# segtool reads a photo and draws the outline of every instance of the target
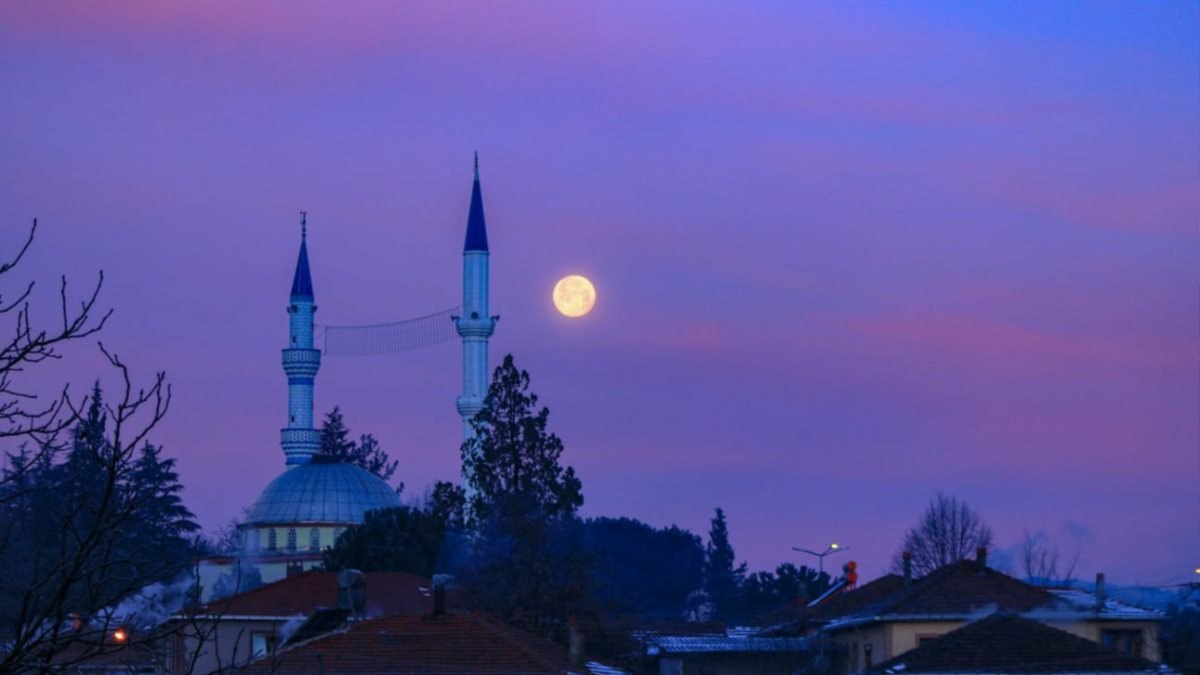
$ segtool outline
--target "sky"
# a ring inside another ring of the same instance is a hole
[[[584,516],[626,516],[706,533],[715,507],[726,510],[734,549],[755,570],[812,562],[790,548],[848,545],[829,565],[855,559],[866,579],[884,571],[903,534],[939,490],[963,498],[993,527],[1000,561],[1028,528],[1079,559],[1077,575],[1156,585],[1194,580],[1200,561],[1200,385],[1197,232],[1200,198],[1200,3],[1114,3],[312,2],[144,2],[0,4],[0,251],[13,251],[34,216],[41,223],[34,248],[0,291],[37,280],[36,317],[50,323],[60,274],[81,294],[104,272],[103,303],[115,311],[100,337],[143,381],[164,370],[173,388],[172,409],[152,437],[178,464],[187,503],[209,529],[235,518],[284,467],[278,429],[286,424],[285,309],[299,242],[299,211],[306,210],[319,325],[359,325],[401,320],[458,305],[472,153],[478,151],[491,250],[492,364],[510,352],[530,378],[585,488]],[[325,359],[315,385],[318,415],[338,404],[354,433],[372,433],[396,460],[408,498],[459,474],[461,347],[454,341],[403,354]],[[90,341],[21,376],[31,392],[117,384]],[[555,280],[575,272],[595,281],[599,302],[588,317],[566,320],[549,302]]]

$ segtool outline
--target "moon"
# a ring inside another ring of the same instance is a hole
[[[574,318],[582,317],[590,312],[594,306],[596,299],[595,286],[586,278],[579,275],[569,275],[559,280],[554,287],[552,295],[553,302],[558,311],[567,317]]]

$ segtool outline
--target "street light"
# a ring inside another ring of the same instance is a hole
[[[808,549],[797,547],[792,547],[792,550],[809,554],[818,558],[819,562],[819,573],[823,573],[823,561],[825,556],[839,552],[849,550],[849,546],[842,546],[835,542],[830,544],[828,548],[823,552],[819,553]]]

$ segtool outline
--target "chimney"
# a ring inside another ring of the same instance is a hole
[[[438,617],[446,615],[445,596],[445,585],[439,583],[434,585],[433,592],[433,616]]]
[[[1099,612],[1104,610],[1107,600],[1107,593],[1106,582],[1104,573],[1097,573],[1095,585],[1095,610]]]
[[[904,551],[902,555],[904,582],[905,586],[911,585],[912,579],[912,556],[910,552]]]
[[[571,664],[579,667],[583,665],[585,661],[584,636],[578,625],[578,620],[573,615],[569,621],[569,660]]]
[[[981,546],[977,548],[976,555],[977,555],[976,560],[981,572],[987,567],[987,558],[988,552],[986,547]]]
[[[364,618],[366,601],[365,576],[361,571],[353,569],[343,569],[337,573],[338,594],[337,599],[338,609],[349,611],[353,615],[358,618]]]

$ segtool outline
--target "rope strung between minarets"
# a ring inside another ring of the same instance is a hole
[[[457,306],[424,316],[395,322],[370,325],[350,326],[321,326],[323,337],[323,354],[329,356],[370,356],[405,352],[428,347],[457,338],[457,333],[453,318],[461,309]]]

